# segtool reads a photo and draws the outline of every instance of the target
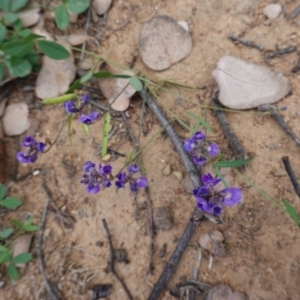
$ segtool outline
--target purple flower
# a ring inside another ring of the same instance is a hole
[[[100,115],[99,112],[93,111],[95,112],[93,112],[89,114],[83,114],[78,118],[79,122],[84,123],[84,124],[89,125],[93,123],[98,119]]]
[[[26,152],[24,151],[18,152],[16,156],[17,160],[22,163],[24,164],[33,163],[37,160],[38,156],[38,153],[40,153],[44,152],[46,146],[47,145],[41,142],[36,142],[36,141],[33,137],[29,136],[26,136],[21,143],[22,146],[28,148],[29,148]]]
[[[73,101],[66,101],[64,104],[65,109],[68,114],[75,113],[79,112],[79,109],[78,109]]]
[[[76,107],[75,103],[72,101],[66,101],[64,104],[65,109],[68,114],[74,113],[79,115],[79,119],[78,117],[79,122],[83,123],[87,125],[93,124],[99,117],[100,116],[99,112],[94,111],[88,114],[83,111],[84,108],[87,103],[89,98],[87,94],[86,94],[82,96],[80,102],[79,107]]]
[[[207,161],[209,157],[213,157],[217,155],[219,151],[219,149],[217,145],[213,143],[209,144],[205,141],[206,137],[202,132],[199,131],[194,133],[194,135],[190,138],[186,139],[184,142],[184,147],[186,151],[190,154],[191,158],[196,165],[204,165]]]
[[[118,180],[117,179],[115,183],[118,189],[121,188],[125,188],[125,185],[128,180],[126,172],[121,173],[117,174],[117,176],[116,176]]]
[[[88,193],[90,193],[95,194],[99,192],[101,188],[101,184],[104,188],[107,188],[111,186],[112,175],[111,174],[112,169],[110,165],[106,165],[102,166],[100,163],[97,171],[96,166],[93,162],[89,161],[87,161],[83,167],[83,171],[86,173],[83,175],[83,179],[79,182],[81,183],[85,185],[86,185],[86,189]]]
[[[146,187],[148,184],[146,177],[140,177],[136,178],[132,176],[138,172],[139,172],[139,167],[135,164],[128,166],[128,175],[126,172],[120,173],[117,175],[117,179],[115,183],[117,188],[124,188],[127,182],[129,182],[129,184],[131,192],[137,192],[138,189]]]
[[[214,178],[211,174],[207,173],[209,174],[204,174],[201,178],[203,185],[198,187],[192,191],[194,196],[195,196],[198,208],[202,213],[210,219],[213,219],[213,217],[218,217],[222,212],[224,206],[231,206],[236,204],[240,202],[242,197],[242,193],[240,189],[234,187],[226,188],[218,192],[215,190],[215,186],[222,180],[219,178]]]
[[[34,138],[30,136],[26,136],[28,137],[25,137],[21,143],[22,146],[25,147],[30,147],[34,146],[36,142]]]

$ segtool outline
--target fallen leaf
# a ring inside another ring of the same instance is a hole
[[[157,71],[161,71],[167,69],[172,65],[182,60],[188,56],[192,49],[192,39],[188,32],[174,20],[168,16],[156,16],[144,24],[141,30],[139,38],[139,52],[144,63],[150,68]]]

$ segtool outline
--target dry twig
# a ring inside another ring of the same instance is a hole
[[[173,127],[169,123],[166,117],[150,95],[148,91],[144,88],[141,93],[141,95],[163,127],[164,127],[166,132],[173,143],[175,148],[181,159],[195,187],[200,185],[200,178],[198,170],[190,159],[188,155],[184,149],[182,141],[179,138]],[[159,278],[152,290],[147,300],[155,300],[159,299],[159,296],[163,290],[167,282],[174,273],[177,266],[183,253],[187,246],[196,228],[197,224],[194,222],[189,221],[176,247]],[[197,214],[199,210],[196,206],[191,216],[192,217]]]
[[[125,291],[127,295],[128,299],[133,300],[133,298],[131,294],[126,285],[122,279],[116,271],[114,267],[114,263],[115,253],[112,242],[112,240],[110,232],[106,219],[102,219],[103,224],[106,234],[109,246],[110,254],[110,258],[108,264],[109,270],[116,278],[122,286]]]
[[[48,280],[45,274],[44,265],[43,253],[42,249],[43,243],[43,237],[44,233],[46,216],[49,205],[50,204],[52,200],[49,189],[45,183],[43,183],[43,188],[45,193],[47,197],[47,201],[45,206],[43,212],[39,226],[40,226],[40,228],[38,236],[38,240],[37,249],[38,259],[39,269],[42,276],[43,282],[46,287],[50,300],[58,300],[60,299],[56,294],[54,290]]]
[[[289,161],[289,157],[287,156],[284,157],[282,157],[282,161],[285,167],[287,173],[291,181],[295,191],[300,199],[300,186],[293,170]]]

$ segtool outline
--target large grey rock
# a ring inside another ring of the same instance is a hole
[[[192,39],[189,33],[173,19],[168,16],[155,16],[143,25],[139,37],[139,52],[144,63],[150,68],[157,71],[161,71],[167,69],[176,63],[182,60],[188,56],[192,49]]]
[[[216,67],[213,72],[213,76],[217,82],[220,90],[219,99],[222,104],[227,107],[240,110],[253,108],[261,105],[274,103],[280,100],[290,92],[291,88],[289,80],[281,72],[257,65],[232,56],[223,56],[218,62]]]

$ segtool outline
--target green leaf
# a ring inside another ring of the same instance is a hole
[[[242,166],[248,163],[254,159],[252,158],[246,158],[248,159],[243,159],[231,161],[222,161],[214,163],[213,166],[216,168],[234,168]]]
[[[68,58],[70,55],[70,53],[61,45],[57,43],[51,41],[43,40],[38,40],[38,45],[42,53],[51,58],[51,59],[60,60]]]
[[[0,62],[0,84],[2,80],[4,75],[4,70],[5,66],[3,62]],[[1,200],[1,196],[0,198]]]
[[[20,61],[14,60],[12,58],[13,63],[9,64],[9,62],[7,62],[7,66],[12,77],[21,77],[21,78],[25,77],[31,73],[32,67],[29,61],[25,59],[19,60]]]
[[[96,73],[95,73],[92,75],[96,78],[107,78],[112,77],[113,74],[111,72],[105,71],[101,71]]]
[[[79,82],[81,83],[81,84],[90,80],[93,76],[93,75],[92,71],[90,71],[87,73],[82,77],[81,77]]]
[[[30,52],[25,56],[24,57],[25,59],[29,61],[32,66],[38,66],[40,61],[40,57],[34,50],[30,50]]]
[[[0,239],[5,239],[7,238],[13,233],[14,229],[12,228],[8,228],[2,231],[0,231]]]
[[[71,144],[72,144],[72,140],[71,127],[73,118],[73,114],[69,114],[68,119],[67,117],[68,132],[68,138]]]
[[[10,256],[10,252],[8,251],[6,252],[1,252],[0,255],[0,264],[2,264],[2,263],[7,261],[8,260]]]
[[[72,12],[76,14],[79,14],[83,12],[88,9],[89,5],[90,5],[90,1],[88,0],[68,0],[67,3],[68,9]]]
[[[19,34],[20,36],[24,38],[23,42],[24,41],[30,41],[34,40],[32,39],[27,38],[32,34],[33,35],[29,29],[24,29],[20,31]]]
[[[81,86],[80,80],[79,79],[77,80],[71,85],[66,93],[72,93]]]
[[[31,232],[39,230],[41,228],[37,225],[27,225],[22,228],[27,232]]]
[[[22,30],[22,32],[25,32],[26,30],[26,34],[25,36],[21,35],[26,38],[23,39],[25,40],[23,41],[32,41],[37,39],[44,38],[43,36],[36,34],[32,33],[29,29],[27,32],[27,29],[23,29],[25,30]],[[22,33],[24,34],[25,34],[25,33]]]
[[[24,226],[23,223],[17,220],[11,220],[11,223],[16,227],[20,229],[23,229]]]
[[[207,129],[207,131],[211,133],[215,133],[214,131],[204,119],[192,113],[193,112],[186,111],[185,114],[190,117],[196,120],[196,121],[200,122],[200,123],[203,127]]]
[[[5,39],[7,32],[7,30],[5,26],[1,23],[0,24],[0,42],[3,42]]]
[[[82,125],[83,130],[86,135],[89,135],[89,128],[86,124],[82,123],[81,125]]]
[[[33,47],[33,43],[30,41],[25,42],[23,41],[17,40],[19,41],[14,41],[8,42],[4,44],[1,50],[6,54],[8,54],[12,56],[16,56],[21,57],[27,54]]]
[[[292,205],[292,204],[287,201],[286,199],[282,199],[284,205],[288,214],[296,223],[300,228],[300,217],[295,209]]]
[[[9,252],[9,249],[7,247],[0,245],[0,252]]]
[[[20,19],[16,21],[13,26],[14,30],[14,31],[19,32],[22,28],[22,23],[21,19]]]
[[[0,200],[1,200],[5,197],[6,193],[6,186],[3,184],[1,184],[0,187]]]
[[[44,99],[41,103],[45,105],[52,104],[59,104],[65,102],[69,100],[71,100],[77,95],[74,93],[69,93],[71,94],[66,94],[61,96],[50,98]]]
[[[57,27],[61,30],[65,30],[68,26],[70,22],[70,16],[68,11],[65,5],[63,4],[56,7],[55,12],[55,20]]]
[[[103,131],[102,138],[101,155],[103,157],[107,154],[108,140],[109,131],[110,123],[110,114],[111,113],[107,112],[104,117]]]
[[[9,276],[13,281],[17,281],[19,278],[18,270],[17,269],[14,263],[10,263],[7,268],[7,272]]]
[[[2,81],[4,74],[4,70],[5,66],[3,62],[0,62],[0,83]]]
[[[31,225],[33,220],[32,216],[31,218],[30,216],[29,218],[25,220],[23,224],[24,226]]]
[[[24,7],[27,3],[27,0],[12,0],[11,7],[10,11],[11,10],[13,12],[15,12],[19,10]]]
[[[6,24],[10,25],[16,22],[19,18],[17,14],[13,13],[9,12],[11,13],[8,13],[4,15],[4,19]]]
[[[26,263],[30,261],[31,259],[32,261],[32,253],[26,252],[24,253],[22,253],[18,255],[13,258],[13,262],[17,264],[20,263]]]
[[[6,199],[0,201],[0,205],[6,208],[13,209],[19,207],[21,204],[22,206],[22,201],[20,199],[12,197],[9,197],[5,198]]]
[[[140,91],[141,91],[143,87],[142,82],[139,80],[140,79],[134,76],[133,75],[130,79],[130,84],[133,89],[139,92]]]
[[[0,9],[4,11],[5,12],[9,12],[10,10],[10,1],[12,0],[0,0]]]

